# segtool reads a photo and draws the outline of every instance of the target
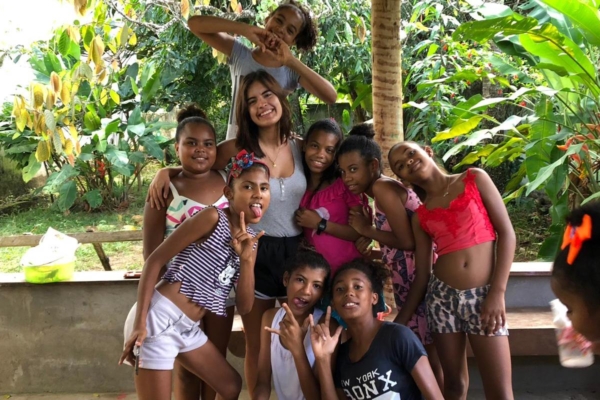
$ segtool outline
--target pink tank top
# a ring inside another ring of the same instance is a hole
[[[496,240],[496,234],[480,195],[475,179],[475,174],[469,169],[463,180],[465,187],[463,192],[455,199],[451,201],[448,208],[437,207],[431,210],[427,209],[425,205],[420,205],[416,210],[421,226],[426,233],[428,233],[437,246],[437,252],[439,256],[471,247],[483,243]]]

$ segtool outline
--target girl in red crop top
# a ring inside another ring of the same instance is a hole
[[[500,194],[490,178],[482,169],[472,169],[460,174],[447,175],[434,161],[430,147],[421,148],[417,143],[403,142],[392,147],[388,157],[391,169],[403,182],[410,183],[423,202],[413,217],[412,225],[416,243],[415,258],[417,274],[430,275],[426,297],[428,320],[444,372],[444,394],[446,399],[466,399],[468,378],[466,364],[466,338],[470,341],[482,377],[486,398],[513,399],[511,375],[511,365],[504,297],[516,242],[515,234]],[[438,257],[432,274],[431,250],[434,242],[437,246]]]

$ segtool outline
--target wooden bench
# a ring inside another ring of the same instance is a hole
[[[84,233],[70,233],[66,235],[77,239],[80,244],[92,244],[96,253],[100,260],[105,271],[111,271],[110,260],[106,255],[102,247],[102,243],[136,241],[143,241],[143,235],[142,230],[130,230],[126,231],[98,232],[88,231]],[[0,248],[7,247],[33,247],[38,245],[43,235],[18,235],[14,236],[8,236],[0,237]]]

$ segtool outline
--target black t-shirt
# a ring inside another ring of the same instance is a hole
[[[422,396],[411,374],[416,363],[421,357],[426,355],[423,345],[413,332],[405,326],[389,322],[384,322],[375,337],[370,347],[363,357],[357,362],[351,362],[349,358],[350,340],[340,346],[336,362],[334,381],[336,388],[342,388],[347,399],[358,400],[421,400]]]

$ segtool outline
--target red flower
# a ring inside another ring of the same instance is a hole
[[[502,95],[503,93],[503,92],[500,88],[498,91],[498,95]]]
[[[451,93],[450,96],[450,98],[454,98],[455,97],[455,93]]]
[[[459,137],[455,137],[453,140],[455,144],[458,143],[459,139]]]
[[[520,79],[519,78],[518,75],[513,75],[513,79],[516,80]]]
[[[444,44],[442,48],[442,49],[445,53],[448,49],[448,45],[446,44]]]
[[[468,80],[466,82],[467,87],[468,86],[472,83]]]
[[[518,104],[522,107],[525,107],[526,106],[526,102],[524,101],[522,101]]]

